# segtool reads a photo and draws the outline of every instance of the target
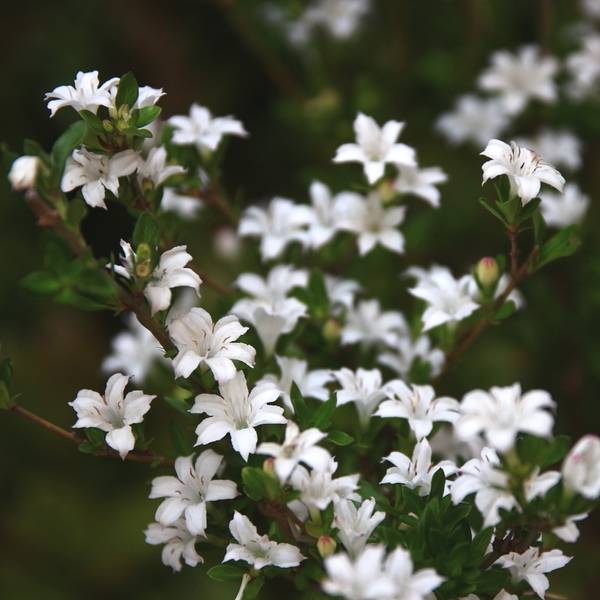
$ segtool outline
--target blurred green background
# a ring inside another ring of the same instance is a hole
[[[339,144],[353,140],[352,123],[359,109],[381,123],[393,118],[408,123],[400,140],[416,148],[421,166],[440,165],[451,178],[442,188],[442,207],[435,212],[420,201],[411,201],[405,226],[408,259],[379,250],[361,260],[354,274],[368,289],[383,290],[386,309],[398,308],[400,273],[411,264],[427,267],[433,262],[449,265],[457,276],[467,272],[480,257],[507,251],[508,243],[494,219],[480,206],[482,149],[467,145],[452,149],[432,128],[437,117],[452,107],[457,96],[475,89],[475,80],[494,50],[535,42],[561,56],[571,49],[567,29],[583,18],[574,0],[514,2],[502,0],[376,0],[357,35],[344,43],[317,34],[304,52],[294,49],[264,16],[266,2],[255,0],[148,0],[60,1],[23,0],[0,7],[0,75],[2,130],[0,141],[10,150],[21,153],[23,138],[35,139],[48,149],[74,116],[66,109],[51,119],[42,97],[59,85],[72,84],[77,71],[100,70],[100,82],[132,70],[140,84],[164,88],[163,115],[186,114],[192,101],[209,107],[214,115],[234,115],[244,123],[251,137],[230,140],[224,164],[224,185],[231,195],[239,193],[247,204],[280,195],[306,203],[309,183],[316,177],[340,191],[359,178],[359,166],[330,164]],[[145,544],[142,531],[152,520],[158,502],[146,500],[153,472],[145,465],[86,456],[63,440],[11,413],[0,414],[0,598],[7,600],[144,599],[234,597],[237,587],[211,583],[203,565],[174,574],[160,562],[160,549]],[[556,432],[578,437],[587,432],[600,433],[600,206],[600,140],[599,103],[582,105],[534,106],[520,120],[514,134],[529,135],[540,123],[569,124],[584,143],[584,166],[577,180],[593,202],[582,230],[582,249],[572,257],[555,263],[521,286],[528,306],[499,328],[490,328],[465,356],[459,368],[441,382],[437,392],[459,398],[472,388],[521,382],[524,389],[548,389],[558,404]],[[23,406],[68,429],[76,419],[68,404],[83,387],[103,392],[106,379],[98,369],[121,322],[109,314],[89,313],[32,299],[19,289],[19,280],[41,266],[40,233],[21,198],[2,181],[0,194],[0,339],[3,356],[11,356],[16,370],[14,385]],[[566,546],[565,553],[579,556],[566,569],[551,576],[552,591],[576,600],[596,598],[600,583],[600,518],[597,514],[581,524],[582,536],[575,550]],[[131,230],[130,219],[114,206],[111,215],[96,209],[86,219],[85,230],[98,255],[107,256]],[[228,283],[235,274],[212,258],[210,230],[218,221],[208,216],[185,234],[199,267]],[[150,427],[163,428],[169,412],[160,408],[150,414]],[[300,11],[305,2],[273,2],[291,13]],[[275,597],[294,590],[266,588],[260,597]],[[398,273],[398,288],[380,279]],[[168,439],[158,438],[158,450],[170,451]],[[410,303],[402,292],[401,305]]]

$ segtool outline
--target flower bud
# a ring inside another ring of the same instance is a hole
[[[317,544],[317,548],[321,556],[324,558],[333,554],[334,554],[337,546],[337,544],[334,539],[327,535],[322,535],[318,540]]]
[[[152,255],[151,247],[147,243],[143,242],[138,245],[136,252],[136,262],[142,263],[150,259]]]
[[[40,165],[40,158],[33,156],[22,156],[14,161],[8,174],[8,179],[11,184],[13,190],[17,191],[21,191],[35,186],[38,169]]]
[[[277,477],[274,466],[274,459],[273,457],[269,457],[264,461],[263,466],[263,470],[266,474],[275,479],[277,479]]]
[[[142,262],[137,262],[135,269],[136,276],[140,278],[146,278],[151,274],[152,270],[149,259]]]
[[[483,288],[488,290],[494,287],[498,281],[500,276],[498,264],[494,258],[490,257],[483,257],[478,263],[476,267],[476,274],[479,281]]]
[[[398,192],[394,186],[395,181],[392,179],[384,179],[377,188],[381,199],[382,203],[385,204],[392,201],[398,196]]]
[[[566,489],[573,491],[590,500],[600,497],[600,437],[590,434],[581,438],[569,452],[565,458],[562,467],[563,484]]]
[[[106,119],[102,121],[103,130],[104,129],[107,133],[111,133],[114,132],[114,126],[110,119]]]
[[[324,323],[322,330],[322,334],[324,339],[329,342],[335,342],[340,338],[341,334],[341,324],[337,319],[331,318]]]

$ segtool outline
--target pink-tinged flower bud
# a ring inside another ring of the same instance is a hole
[[[8,179],[11,184],[13,190],[17,191],[21,191],[35,186],[38,169],[40,165],[40,158],[33,156],[22,156],[14,161],[8,174]]]
[[[384,179],[379,185],[377,189],[380,197],[383,204],[390,202],[396,198],[399,195],[397,190],[394,188],[395,180],[393,179]]]
[[[337,546],[337,544],[334,539],[327,535],[322,535],[319,539],[317,543],[317,547],[320,554],[323,558],[334,554]]]
[[[275,479],[277,479],[277,477],[274,466],[274,459],[273,457],[269,457],[264,461],[263,466],[263,470],[266,474]]]
[[[566,489],[573,491],[590,500],[600,497],[600,437],[593,435],[586,435],[577,442],[567,455],[564,460],[562,468],[563,484]]]
[[[322,330],[322,334],[325,340],[329,342],[335,342],[340,338],[341,334],[341,323],[336,319],[330,317],[323,326]]]
[[[498,264],[494,258],[490,257],[483,257],[478,263],[476,269],[477,277],[482,286],[486,289],[490,289],[496,285],[500,276]]]

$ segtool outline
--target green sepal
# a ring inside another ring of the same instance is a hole
[[[207,575],[211,578],[217,581],[228,582],[233,582],[240,581],[246,573],[245,571],[232,565],[217,565],[208,570]]]
[[[157,118],[160,114],[162,109],[158,106],[151,106],[142,108],[137,111],[137,118],[136,127],[140,128],[146,126]]]
[[[104,135],[106,131],[99,117],[90,111],[85,109],[80,111],[79,110],[79,114],[88,127],[97,133]]]
[[[133,245],[136,249],[141,243],[146,243],[152,248],[156,248],[161,240],[161,233],[160,226],[156,218],[148,211],[144,211],[139,217],[135,226],[132,239]]]
[[[533,267],[532,271],[536,271],[546,264],[561,257],[569,256],[575,252],[581,243],[575,236],[579,226],[574,224],[564,228],[541,247],[533,262]]]
[[[179,423],[175,421],[170,421],[169,426],[169,434],[173,446],[179,455],[188,456],[194,452],[194,447],[184,427]]]
[[[137,100],[139,93],[139,86],[132,72],[128,72],[120,78],[115,104],[117,111],[122,105],[126,105],[131,109]]]
[[[332,431],[328,433],[327,439],[337,445],[342,446],[348,445],[354,442],[354,438],[351,436],[341,431]]]
[[[73,150],[81,144],[86,134],[87,130],[85,121],[76,121],[70,125],[64,133],[57,139],[52,148],[51,153],[52,161],[59,176],[62,175],[66,160],[71,154]]]
[[[185,399],[166,396],[164,398],[167,403],[173,408],[177,411],[189,418],[193,418],[189,411],[192,407],[194,403],[193,398],[187,398]]]

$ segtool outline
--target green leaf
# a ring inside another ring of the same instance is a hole
[[[429,494],[429,499],[430,501],[436,498],[440,499],[443,497],[445,485],[445,475],[443,469],[438,469],[434,474],[431,480],[431,488]]]
[[[558,258],[568,256],[574,253],[580,245],[580,240],[576,238],[576,234],[578,227],[577,225],[570,225],[560,231],[541,247],[539,252],[534,261],[534,270],[537,270],[546,264]]]
[[[507,223],[504,217],[496,208],[493,202],[486,198],[482,197],[478,200],[488,211],[505,224]]]
[[[524,206],[522,211],[517,221],[518,226],[519,225],[528,219],[534,216],[541,202],[541,198],[533,198]]]
[[[293,406],[297,421],[301,429],[303,430],[310,426],[311,418],[310,412],[296,383],[292,382],[290,394],[290,398]]]
[[[139,109],[138,116],[136,126],[139,128],[149,124],[157,118],[161,112],[161,107],[155,106],[150,106]]]
[[[354,438],[346,433],[339,431],[332,431],[328,433],[327,439],[335,444],[340,446],[344,446],[354,442]]]
[[[321,404],[314,414],[311,426],[315,427],[321,430],[327,430],[331,424],[331,418],[335,410],[337,403],[335,395],[333,396]]]
[[[173,445],[178,454],[185,456],[191,455],[194,451],[193,445],[185,428],[179,423],[175,421],[171,421],[169,424],[169,434]]]
[[[261,578],[254,578],[249,583],[245,589],[243,594],[244,598],[249,600],[253,600],[257,595],[260,590],[264,584],[264,580]]]
[[[507,318],[513,314],[515,310],[515,303],[511,300],[507,300],[496,312],[494,316],[496,320],[502,320]]]
[[[10,358],[6,357],[8,358],[3,359],[0,365],[0,381],[3,381],[6,385],[9,390],[14,372],[14,370]]]
[[[88,126],[94,131],[101,134],[107,133],[103,126],[102,122],[97,115],[88,110],[83,110],[79,111],[79,114]]]
[[[8,387],[5,381],[0,380],[0,409],[7,409],[15,403],[11,399]]]
[[[537,210],[533,215],[534,235],[534,241],[537,246],[541,246],[545,235],[547,226],[544,218],[541,211]]]
[[[185,399],[166,396],[164,398],[167,403],[173,408],[182,414],[183,414],[189,418],[193,417],[189,412],[194,403],[193,398],[187,398]]]
[[[161,239],[161,233],[160,226],[156,218],[148,211],[144,211],[139,217],[135,226],[133,234],[133,245],[136,249],[141,243],[147,243],[152,249],[157,247]]]
[[[242,478],[244,485],[244,493],[251,499],[257,502],[261,500],[266,494],[265,477],[269,477],[265,472],[260,469],[252,467],[244,467],[242,470]]]
[[[48,156],[39,143],[33,140],[28,139],[24,141],[24,154],[30,156],[35,156],[41,159],[45,165],[50,166],[50,161]]]
[[[402,494],[407,506],[408,510],[416,514],[417,516],[421,515],[425,507],[425,501],[419,495],[416,491],[411,489],[407,486],[402,486]]]
[[[310,274],[309,279],[308,286],[315,298],[317,305],[324,308],[329,307],[329,297],[327,291],[323,274],[319,269],[313,269]]]
[[[74,231],[78,229],[80,223],[87,213],[86,203],[80,198],[76,197],[68,204],[65,222],[70,229]]]
[[[131,109],[137,100],[139,93],[139,86],[134,76],[130,71],[120,78],[115,104],[118,110],[122,105],[126,105]]]
[[[88,440],[90,441],[92,445],[100,445],[104,444],[105,440],[105,433],[99,429],[95,428],[85,428],[85,433]]]
[[[21,281],[21,286],[27,290],[41,296],[51,296],[58,292],[64,285],[52,275],[46,272],[38,272],[40,271],[31,273]]]
[[[539,461],[540,468],[544,468],[561,460],[566,454],[570,448],[571,440],[569,436],[563,435],[559,435],[550,442],[543,456]]]
[[[221,564],[211,568],[207,571],[208,576],[215,580],[225,582],[231,582],[240,581],[246,572],[239,568],[232,565],[225,565]]]
[[[76,121],[70,125],[67,129],[55,142],[52,149],[51,154],[54,165],[59,174],[62,174],[67,157],[71,155],[72,151],[82,143],[87,131],[86,123],[83,121]]]
[[[120,131],[124,135],[129,135],[146,138],[152,138],[153,134],[149,130],[145,129],[138,129],[135,127],[127,127]]]

